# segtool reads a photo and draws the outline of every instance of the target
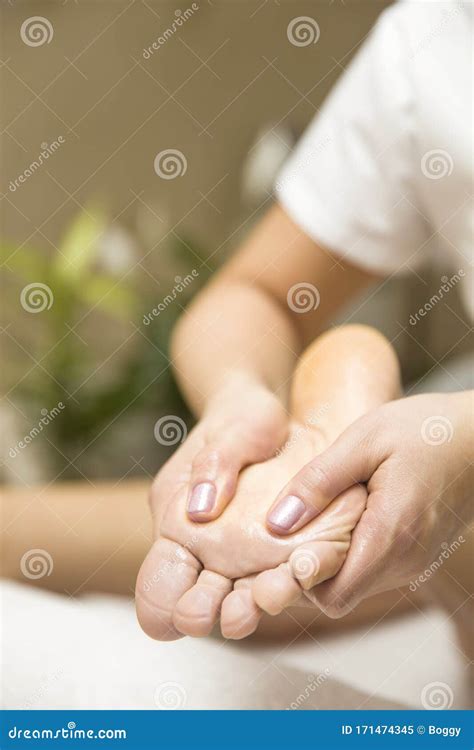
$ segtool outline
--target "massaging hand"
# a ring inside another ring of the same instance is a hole
[[[274,458],[248,468],[241,473],[235,498],[222,516],[210,524],[195,524],[186,516],[186,503],[194,453],[193,433],[181,450],[183,467],[188,466],[181,476],[172,471],[172,479],[163,472],[159,474],[152,493],[156,540],[140,571],[136,590],[138,616],[144,630],[154,638],[173,639],[185,634],[202,635],[209,633],[221,610],[221,629],[226,637],[245,637],[257,627],[262,608],[274,614],[287,606],[311,600],[311,591],[303,596],[302,590],[335,574],[341,567],[349,545],[351,532],[365,507],[366,489],[356,486],[345,492],[300,533],[280,540],[265,527],[265,514],[269,498],[313,456],[327,446],[356,416],[397,394],[398,370],[393,351],[381,336],[370,329],[353,326],[336,330],[320,338],[303,356],[295,374],[292,390],[292,419],[286,449]],[[241,580],[260,572],[255,579]]]
[[[242,375],[232,377],[210,402],[204,414],[196,427],[159,473],[153,487],[152,508],[158,505],[160,496],[168,498],[175,490],[177,484],[187,487],[187,509],[190,519],[199,522],[209,521],[220,515],[235,493],[239,473],[245,466],[270,458],[286,439],[289,427],[289,417],[281,402],[270,392],[260,384]]]
[[[369,494],[366,509],[353,535],[350,550],[342,570],[336,577],[313,590],[314,601],[331,617],[343,616],[369,595],[405,585],[427,567],[440,553],[443,543],[450,543],[472,518],[471,500],[474,481],[473,460],[474,455],[473,392],[460,392],[452,394],[434,394],[409,397],[382,406],[349,426],[329,449],[316,457],[293,478],[280,493],[269,514],[267,521],[274,532],[287,538],[300,530],[336,497],[355,482],[366,482]],[[293,511],[284,512],[285,502]]]
[[[144,630],[153,637],[164,640],[178,638],[184,634],[199,636],[208,635],[220,615],[221,629],[225,637],[240,638],[250,634],[257,626],[261,613],[255,605],[250,586],[253,581],[239,580],[268,569],[276,570],[263,575],[277,575],[277,592],[273,595],[270,581],[267,606],[275,613],[301,597],[301,588],[286,569],[288,559],[297,546],[307,542],[312,547],[299,562],[305,569],[317,558],[319,579],[323,580],[339,570],[349,545],[351,531],[365,506],[366,492],[359,486],[346,492],[312,523],[301,532],[287,539],[277,539],[266,529],[265,518],[269,493],[274,493],[322,447],[321,435],[293,422],[290,431],[288,448],[281,454],[265,462],[248,467],[241,474],[235,496],[221,517],[209,524],[194,524],[186,515],[187,482],[177,484],[174,494],[165,497],[154,489],[152,500],[159,508],[159,518],[155,524],[155,542],[141,569],[136,588],[138,616]]]

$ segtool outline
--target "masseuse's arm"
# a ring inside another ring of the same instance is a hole
[[[286,406],[287,391],[297,356],[324,328],[342,304],[370,283],[376,276],[335,258],[311,239],[292,220],[277,203],[267,213],[238,252],[189,307],[176,328],[173,339],[172,358],[177,378],[188,403],[201,419],[192,438],[196,445],[191,471],[188,510],[193,520],[204,521],[217,517],[234,494],[239,471],[246,465],[268,458],[285,440],[288,420]],[[189,445],[177,451],[167,472],[180,472],[189,461]]]
[[[396,20],[402,11],[388,9],[351,62],[285,164],[276,184],[279,199],[233,259],[194,302],[175,333],[173,356],[177,377],[188,401],[202,420],[158,476],[155,497],[174,489],[177,470],[191,481],[188,511],[194,520],[210,520],[218,515],[234,493],[238,472],[243,466],[269,457],[284,439],[287,427],[286,392],[297,354],[321,332],[342,304],[371,281],[371,273],[387,276],[408,263],[414,253],[420,261],[428,236],[416,194],[421,172],[413,148],[414,87],[405,64],[410,58]]]

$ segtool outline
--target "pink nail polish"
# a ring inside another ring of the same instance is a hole
[[[216,497],[216,487],[211,483],[205,482],[196,485],[193,489],[189,498],[187,508],[188,513],[192,515],[210,512],[214,508]]]
[[[303,515],[306,510],[306,507],[302,500],[296,496],[290,495],[279,501],[268,517],[268,521],[271,526],[277,527],[287,531],[291,529]]]

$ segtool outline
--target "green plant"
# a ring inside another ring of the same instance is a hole
[[[1,248],[6,266],[23,283],[44,285],[51,291],[52,305],[36,316],[18,305],[19,294],[16,290],[16,303],[20,316],[16,324],[19,336],[25,327],[41,322],[40,333],[35,341],[35,358],[41,362],[14,388],[15,397],[25,403],[32,416],[39,408],[51,410],[61,401],[67,407],[48,427],[48,436],[66,458],[73,458],[79,447],[86,445],[122,414],[129,415],[137,412],[186,414],[185,407],[179,395],[168,359],[170,333],[183,308],[208,275],[202,264],[192,284],[182,287],[174,304],[164,305],[147,326],[143,324],[144,316],[172,291],[176,281],[170,271],[170,258],[175,272],[199,265],[197,249],[188,241],[173,240],[166,254],[168,267],[158,270],[160,284],[158,289],[149,276],[133,267],[120,278],[100,268],[100,238],[109,229],[106,217],[98,211],[86,210],[76,215],[52,259],[42,249],[27,245],[17,248],[3,243]],[[103,359],[100,335],[107,336],[107,331],[112,331],[119,341],[120,359],[112,365],[113,357]],[[92,330],[91,341],[84,342],[77,328],[86,325]],[[61,464],[59,453],[54,459]]]

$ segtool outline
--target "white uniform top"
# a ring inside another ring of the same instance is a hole
[[[473,187],[473,6],[471,2],[405,0],[384,11],[367,39],[328,97],[320,113],[310,125],[280,174],[276,184],[276,195],[291,217],[311,237],[354,264],[383,273],[403,272],[418,265],[437,248],[442,257],[444,274],[457,274],[461,293],[470,313],[474,316],[473,281],[473,234],[474,230]]]

